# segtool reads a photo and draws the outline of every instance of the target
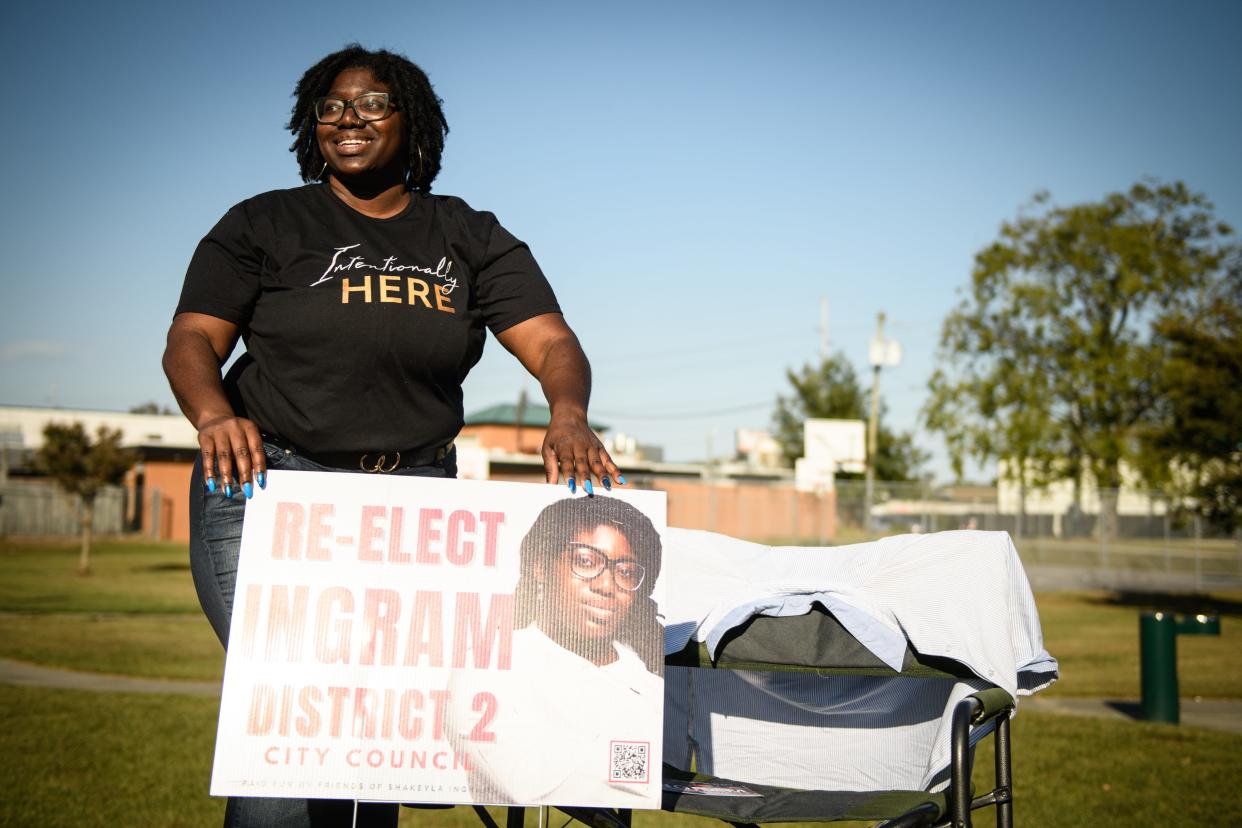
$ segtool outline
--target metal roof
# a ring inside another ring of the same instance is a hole
[[[498,404],[469,414],[464,418],[465,425],[518,425],[518,406],[514,404]],[[526,403],[520,424],[525,427],[546,428],[550,421],[550,410],[548,406],[536,403]],[[608,426],[589,419],[588,424],[594,431],[606,431]]]

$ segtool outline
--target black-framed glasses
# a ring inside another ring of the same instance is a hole
[[[317,121],[322,124],[332,124],[340,121],[347,109],[352,108],[357,117],[363,121],[380,121],[398,108],[390,99],[389,93],[367,92],[350,100],[331,97],[318,98],[315,102],[315,113]]]
[[[606,568],[611,570],[614,583],[620,588],[626,591],[635,591],[640,587],[645,576],[645,567],[634,560],[611,560],[599,549],[584,543],[572,542],[567,544],[565,554],[570,556],[571,568],[574,575],[585,580],[590,580],[600,575]]]

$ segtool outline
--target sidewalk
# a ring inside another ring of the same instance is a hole
[[[1023,711],[1103,718],[1129,721],[1142,720],[1141,703],[1135,700],[1114,700],[1038,695],[1031,697],[1021,697],[1018,703],[1019,712]],[[1207,699],[1199,697],[1186,697],[1181,699],[1180,712],[1180,721],[1182,725],[1238,734],[1242,734],[1242,699]]]
[[[219,696],[220,683],[140,678],[51,668],[20,661],[0,659],[0,684],[69,689],[84,691]],[[1130,721],[1141,719],[1141,708],[1137,701],[1038,695],[1018,699],[1020,711],[1103,718]],[[1181,704],[1181,721],[1183,725],[1238,734],[1242,734],[1242,699],[1222,699],[1183,698]]]
[[[25,686],[108,692],[163,694],[179,694],[203,696],[219,696],[221,685],[217,682],[205,682],[152,679],[84,672],[46,667],[30,663],[0,658],[0,683]]]

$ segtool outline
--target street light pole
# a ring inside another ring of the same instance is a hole
[[[867,452],[865,477],[864,529],[869,535],[873,528],[872,511],[874,504],[875,465],[878,448],[879,389],[881,369],[884,365],[896,366],[900,360],[900,347],[896,341],[884,339],[883,328],[886,317],[883,311],[877,315],[877,329],[869,350],[869,361],[873,370],[873,380],[871,389],[867,441]]]

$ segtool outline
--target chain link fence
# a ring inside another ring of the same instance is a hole
[[[972,493],[914,483],[876,482],[870,529],[865,520],[865,483],[849,480],[836,482],[838,543],[849,543],[900,533],[973,529],[1009,532],[1035,589],[1110,589],[1199,592],[1223,589],[1242,589],[1242,532],[1227,533],[1198,517],[1179,510],[1176,499],[1164,492],[1102,492],[1103,499],[1092,494],[1085,507],[1071,502],[1062,506],[1033,492],[1025,514],[1015,508],[1002,511],[995,490],[979,487]],[[1120,505],[1112,533],[1101,532],[1098,502],[1112,494]]]
[[[0,487],[0,536],[74,536],[81,532],[80,502],[78,496],[68,494],[51,482],[16,480],[11,478]],[[97,534],[117,534],[126,530],[126,493],[122,487],[110,486],[102,489],[96,497],[92,531]]]

